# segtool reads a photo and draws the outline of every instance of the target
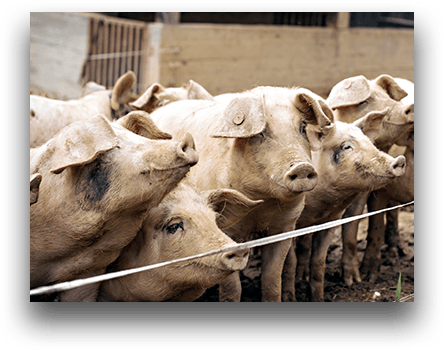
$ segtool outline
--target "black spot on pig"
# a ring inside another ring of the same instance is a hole
[[[334,148],[332,158],[333,163],[337,165],[343,157],[341,146],[337,146],[339,147]]]
[[[110,188],[110,164],[100,159],[98,159],[84,168],[81,172],[76,184],[75,193],[77,201],[84,210],[91,210],[99,203]]]

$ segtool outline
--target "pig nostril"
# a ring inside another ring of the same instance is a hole
[[[314,176],[312,174],[308,174],[307,178],[310,179]]]
[[[297,177],[297,175],[291,175],[290,178],[291,180],[295,180]]]
[[[235,256],[235,254],[230,254],[228,257],[229,260],[232,260]]]
[[[187,146],[185,144],[182,148],[182,150],[185,154],[187,150]]]
[[[245,254],[244,252],[243,259],[247,258],[249,253],[247,251]]]

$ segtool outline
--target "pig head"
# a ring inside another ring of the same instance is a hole
[[[191,256],[237,244],[218,228],[218,226],[228,227],[240,219],[253,209],[262,203],[262,201],[252,201],[237,191],[223,189],[205,191],[199,194],[191,187],[182,183],[174,190],[169,193],[157,207],[149,211],[137,236],[122,252],[117,260],[109,267],[107,271],[119,271],[131,268],[149,265]],[[235,271],[241,270],[246,266],[248,258],[248,250],[244,249],[185,261],[102,282],[99,301],[193,301],[203,294],[206,289],[220,282]]]
[[[407,105],[401,100],[407,96],[407,92],[402,89],[394,78],[387,74],[383,74],[372,80],[369,80],[363,76],[359,76],[348,78],[340,82],[333,87],[327,99],[327,102],[334,112],[336,120],[350,123],[364,116],[368,113],[374,111],[384,112],[386,115],[383,121],[384,126],[379,133],[371,138],[378,148],[387,152],[396,139],[406,131],[414,121],[414,104],[412,103]]]
[[[176,87],[166,88],[157,82],[153,84],[136,100],[130,103],[131,107],[137,110],[142,110],[150,113],[160,107],[172,102],[182,100],[214,100],[213,96],[202,86],[190,79],[187,84],[181,87]]]
[[[30,207],[30,238],[31,288],[69,280],[99,274],[119,255],[121,249],[136,236],[146,211],[158,204],[168,192],[172,190],[198,160],[192,137],[187,134],[179,141],[168,140],[171,136],[157,128],[145,112],[132,112],[112,125],[103,115],[92,116],[88,122],[79,122],[71,124],[42,146],[31,150],[30,174],[39,172],[42,176],[38,201]],[[97,285],[90,285],[83,289],[77,288],[62,293],[61,300],[75,301],[96,299]]]

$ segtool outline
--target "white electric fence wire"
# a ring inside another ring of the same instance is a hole
[[[114,272],[92,277],[65,282],[60,283],[50,286],[39,287],[31,290],[30,295],[50,293],[68,290],[86,285],[141,272],[160,267],[176,263],[212,255],[239,250],[252,248],[282,241],[288,239],[316,232],[331,228],[374,215],[406,206],[413,204],[414,201],[411,202],[375,211],[333,221],[287,232],[246,242],[232,245],[216,250],[214,250],[192,256],[164,262],[151,265]]]

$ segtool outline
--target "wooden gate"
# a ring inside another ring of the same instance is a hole
[[[102,15],[90,14],[88,25],[88,41],[87,56],[83,64],[81,79],[81,83],[83,87],[88,81],[93,81],[106,87],[111,88],[119,77],[129,70],[131,70],[136,74],[137,80],[133,90],[134,93],[140,93],[142,89],[146,88],[143,84],[144,77],[142,73],[145,68],[146,56],[148,52],[147,35],[148,30],[146,23],[132,20],[124,20]]]

